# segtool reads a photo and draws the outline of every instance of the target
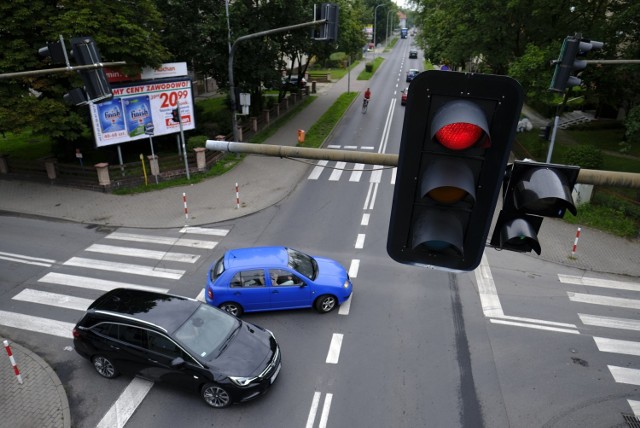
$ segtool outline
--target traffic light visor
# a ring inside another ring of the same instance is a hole
[[[528,167],[526,164],[521,164],[525,169],[516,185],[514,194],[516,209],[541,216],[558,217],[563,217],[565,211],[569,210],[573,215],[577,215],[577,211],[574,205],[569,184],[573,185],[563,173],[555,169],[551,168],[535,166]]]
[[[455,100],[446,104],[438,110],[433,119],[431,137],[441,145],[451,150],[464,150],[476,146],[487,147],[490,142],[487,121],[486,117],[482,109],[472,102],[465,100]]]
[[[464,231],[463,224],[458,217],[450,212],[431,207],[422,209],[418,213],[414,223],[414,234],[412,238],[412,249],[415,250],[421,247],[429,251],[444,252],[453,250],[459,255],[463,254]]]
[[[473,173],[467,164],[456,159],[436,158],[428,163],[426,169],[427,173],[422,173],[421,186],[421,198],[429,197],[434,201],[443,204],[449,205],[460,201],[469,196],[472,202],[475,201],[475,181]]]
[[[541,248],[537,238],[537,231],[539,230],[542,220],[541,218],[532,221],[532,216],[527,216],[529,221],[522,218],[515,218],[504,223],[500,229],[499,240],[500,238],[499,248],[513,251],[524,252],[534,251],[540,256]]]

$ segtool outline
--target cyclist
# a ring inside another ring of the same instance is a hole
[[[363,108],[363,113],[366,112],[370,98],[371,98],[371,92],[369,88],[368,87],[364,93],[363,105],[362,110]]]

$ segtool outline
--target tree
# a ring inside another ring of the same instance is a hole
[[[158,65],[166,58],[167,52],[160,44],[158,35],[162,27],[162,20],[153,0],[140,0],[131,5],[101,0],[62,0],[55,2],[43,0],[16,0],[0,3],[0,8],[3,18],[0,28],[3,45],[0,61],[0,73],[49,68],[53,65],[48,60],[38,59],[38,49],[50,41],[58,40],[60,33],[67,39],[78,36],[92,36],[96,41],[104,61],[123,60],[136,65]],[[81,86],[81,81],[77,73],[67,74],[52,74],[35,77],[0,80],[0,122],[3,131],[17,132],[29,129],[36,135],[45,135],[58,142],[73,141],[88,135],[88,112],[84,109],[72,108],[63,103],[62,96],[75,86]]]

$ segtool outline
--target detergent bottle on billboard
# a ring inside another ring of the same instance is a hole
[[[126,118],[126,125],[128,133],[130,137],[141,135],[145,134],[145,126],[149,123],[153,123],[152,118],[149,97],[150,96],[144,95],[123,99]]]

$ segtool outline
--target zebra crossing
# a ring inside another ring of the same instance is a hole
[[[2,253],[1,260],[40,265],[51,269],[33,284],[23,289],[11,298],[22,311],[0,311],[0,325],[65,338],[72,338],[72,330],[79,315],[100,295],[113,289],[123,287],[165,293],[191,269],[208,255],[227,234],[229,230],[186,226],[178,231],[162,231],[162,235],[146,231],[125,232],[119,231],[113,232],[87,247],[81,252],[63,261],[13,255]],[[41,313],[44,306],[48,308],[47,313],[53,312],[56,316],[51,318],[25,313],[25,308],[31,308],[33,313]]]
[[[616,308],[616,313],[638,314],[634,311],[640,310],[640,300],[636,295],[640,295],[640,283],[593,278],[559,274],[558,277],[561,283],[566,284],[568,288],[572,285],[586,286],[589,290],[588,294],[571,291],[566,291],[568,297],[571,302],[587,305],[590,313],[577,313],[583,325],[603,329],[604,335],[594,335],[593,339],[599,352],[636,357],[640,357],[640,341],[606,337],[614,334],[618,335],[631,333],[635,339],[640,329],[640,319],[604,316],[597,313],[603,308]],[[632,360],[635,367],[630,366],[606,365],[616,383],[640,386],[640,359]],[[628,403],[636,417],[640,416],[640,401],[628,399]],[[610,295],[624,293],[624,297]]]
[[[334,182],[342,181],[355,182],[381,183],[383,179],[383,174],[387,171],[391,171],[388,175],[390,185],[395,185],[396,173],[396,168],[377,165],[367,165],[360,163],[350,163],[338,161],[334,162],[330,162],[326,160],[319,160],[307,177],[308,180],[314,181],[327,179],[327,181]],[[334,149],[373,151],[374,147],[368,146],[350,146],[330,145],[326,148]]]

